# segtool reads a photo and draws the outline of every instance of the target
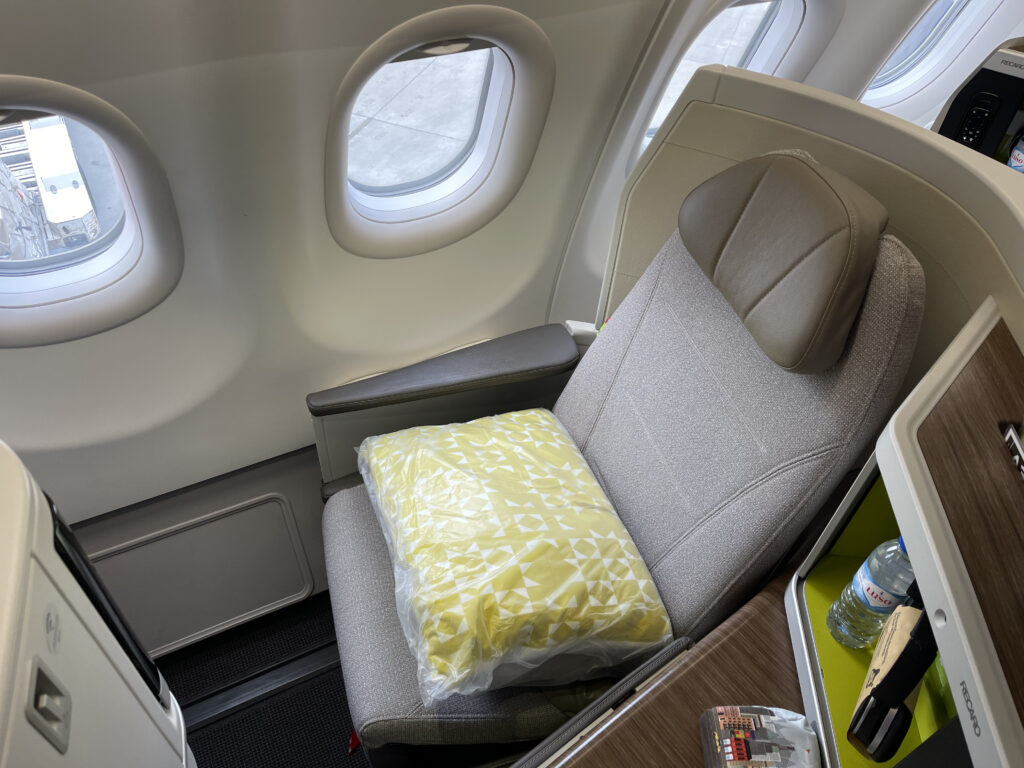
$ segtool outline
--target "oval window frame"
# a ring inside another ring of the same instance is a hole
[[[518,192],[532,164],[550,106],[555,76],[554,52],[545,33],[535,22],[515,11],[494,6],[462,6],[428,12],[395,27],[367,48],[347,72],[335,96],[328,124],[325,160],[325,208],[329,228],[336,242],[348,252],[368,258],[400,258],[432,251],[464,238],[496,217]],[[433,186],[405,195],[374,198],[358,191],[347,178],[348,128],[354,103],[364,85],[380,67],[410,52],[436,42],[468,38],[482,40],[501,50],[512,69],[499,85],[503,90],[495,103],[484,107],[498,110],[507,101],[505,113],[492,115],[489,132],[481,132],[471,153],[482,153],[482,162],[472,168],[472,173],[460,173],[468,162]]]
[[[116,107],[87,91],[56,81],[17,75],[0,75],[0,111],[31,111],[68,116],[96,133],[105,142],[120,181],[126,206],[125,229],[109,249],[86,261],[37,275],[33,285],[12,283],[23,276],[6,276],[0,284],[0,348],[38,346],[75,340],[109,330],[139,317],[163,301],[177,285],[183,270],[184,248],[177,212],[164,168],[139,128]]]

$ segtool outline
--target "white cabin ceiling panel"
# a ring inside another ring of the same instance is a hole
[[[366,259],[344,252],[331,237],[324,214],[323,170],[326,124],[337,85],[364,47],[396,24],[442,3],[288,2],[146,2],[114,0],[98,6],[49,9],[19,0],[4,5],[5,43],[0,50],[0,71],[61,79],[110,100],[141,128],[166,169],[179,214],[185,246],[185,268],[179,286],[154,310],[119,328],[77,341],[36,348],[0,350],[0,437],[15,448],[72,521],[87,518],[312,444],[313,436],[304,401],[305,393],[405,364],[464,344],[544,323],[558,264],[580,201],[634,68],[659,17],[661,0],[570,0],[553,4],[539,0],[505,3],[538,21],[556,53],[556,89],[536,158],[518,195],[492,222],[463,240],[437,251],[404,259]]]

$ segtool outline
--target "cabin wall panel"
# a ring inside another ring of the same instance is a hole
[[[615,112],[662,9],[661,0],[628,0],[504,3],[539,21],[557,55],[555,96],[537,155],[518,197],[489,225],[449,247],[407,259],[363,259],[340,250],[328,231],[322,202],[326,120],[338,83],[364,47],[393,25],[443,3],[270,2],[173,4],[116,0],[91,9],[69,8],[43,22],[38,5],[16,2],[4,11],[5,29],[19,29],[13,44],[0,48],[0,71],[55,78],[86,88],[119,107],[142,129],[166,168],[181,218],[186,264],[180,285],[161,305],[129,324],[79,341],[29,349],[0,350],[0,438],[11,444],[73,522],[87,519],[311,444],[314,438],[303,399],[306,393],[419,360],[452,348],[545,322],[560,255]],[[43,54],[39,39],[51,40],[62,55]]]
[[[75,527],[75,534],[147,650],[159,655],[326,589],[326,572],[321,536],[322,505],[316,453],[309,448],[87,521]]]

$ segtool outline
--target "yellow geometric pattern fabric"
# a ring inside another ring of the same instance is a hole
[[[453,425],[420,427],[366,439],[359,449],[359,464],[385,534],[395,568],[397,608],[405,634],[417,662],[421,694],[428,705],[456,693],[466,694],[512,684],[570,682],[653,651],[671,640],[670,622],[647,567],[572,439],[549,411],[533,409]]]

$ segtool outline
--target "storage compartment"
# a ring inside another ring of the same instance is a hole
[[[106,583],[120,585],[117,594],[118,604],[148,651],[156,656],[306,597],[314,590],[313,580],[291,508],[283,496],[271,494],[154,532],[92,555],[95,568]]]
[[[846,498],[813,551],[795,575],[787,597],[787,609],[808,717],[819,731],[827,764],[835,768],[859,768],[863,766],[894,766],[956,716],[955,704],[939,658],[924,677],[915,707],[912,725],[900,749],[892,759],[884,763],[876,763],[862,756],[845,737],[860,691],[870,667],[875,644],[859,650],[847,648],[832,638],[826,624],[828,610],[878,543],[900,536],[900,532],[880,473],[872,459]]]
[[[1024,752],[1024,665],[1020,651],[1024,624],[1024,488],[1012,437],[1024,412],[1024,358],[1020,343],[1000,314],[998,304],[989,297],[897,410],[876,444],[877,460],[912,560],[916,561],[917,582],[932,620],[935,640],[954,690],[956,707],[973,766],[1019,766]]]

